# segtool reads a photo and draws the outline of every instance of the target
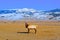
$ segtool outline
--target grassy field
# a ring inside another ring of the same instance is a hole
[[[12,22],[8,21],[4,22],[6,21],[0,21],[0,40],[8,40],[6,39],[11,40],[60,40],[60,22],[56,21],[27,21],[27,23],[31,25],[31,24],[38,25],[37,28],[37,33],[35,35],[34,30],[31,30],[30,33],[27,33],[27,28],[26,30],[24,23],[26,22],[24,21],[14,21]]]

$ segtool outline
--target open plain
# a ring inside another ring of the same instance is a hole
[[[25,27],[25,21],[0,21],[0,40],[60,40],[60,21],[27,21],[28,24],[33,25],[37,25],[37,29],[36,27],[37,30],[37,33],[35,35],[34,30],[31,30],[30,33],[27,33],[27,29]]]

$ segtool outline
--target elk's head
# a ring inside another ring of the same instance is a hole
[[[26,23],[25,22],[25,27],[28,28],[28,24]]]

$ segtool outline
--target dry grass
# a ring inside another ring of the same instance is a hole
[[[27,30],[24,25],[25,22],[23,21],[16,21],[12,22],[6,21],[7,22],[2,21],[4,22],[0,21],[0,40],[8,40],[6,39],[11,40],[60,40],[60,22],[54,21],[26,21],[30,24],[33,24],[38,25],[37,28],[37,33],[35,35],[34,30],[31,30],[30,33],[27,33]]]

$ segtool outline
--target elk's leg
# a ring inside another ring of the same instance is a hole
[[[37,30],[34,28],[35,32],[35,34]]]
[[[28,27],[28,34],[30,30],[29,29]]]

